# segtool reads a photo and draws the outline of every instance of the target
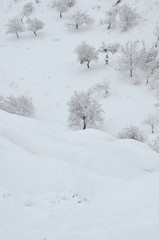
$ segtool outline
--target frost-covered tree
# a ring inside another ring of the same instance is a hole
[[[74,6],[76,2],[76,0],[54,0],[52,3],[52,8],[55,8],[60,14],[60,18],[62,18],[62,14],[65,12],[67,12],[70,8]]]
[[[141,60],[140,66],[142,70],[146,73],[146,82],[149,83],[149,79],[152,74],[153,74],[155,70],[158,66],[158,61],[157,57],[158,55],[158,51],[156,49],[152,48],[148,50],[144,48],[144,49]]]
[[[131,78],[133,75],[133,70],[134,70],[139,67],[142,59],[144,49],[139,49],[138,46],[139,42],[138,41],[132,42],[128,41],[125,46],[121,46],[120,49],[121,56],[119,57],[118,62],[118,70],[121,71],[129,71]]]
[[[118,135],[119,138],[122,139],[132,139],[142,142],[146,139],[145,138],[143,132],[137,127],[133,125],[131,125],[129,126],[124,128]]]
[[[107,44],[103,42],[102,45],[99,50],[101,53],[105,53],[106,54],[105,59],[105,63],[108,64],[109,62],[109,53],[115,54],[118,50],[120,46],[121,45],[116,43],[114,44]]]
[[[52,6],[52,8],[55,8],[60,14],[60,18],[62,18],[62,14],[67,11],[68,11],[68,7],[65,2],[64,0],[54,0]]]
[[[40,20],[35,18],[33,19],[29,19],[27,20],[28,26],[28,31],[32,31],[35,35],[36,37],[37,35],[37,31],[42,30],[44,27],[44,23]]]
[[[11,96],[10,97],[4,98],[0,98],[0,109],[8,112],[14,114],[20,115],[22,116],[33,117],[35,110],[34,105],[33,107],[32,99],[30,97],[26,96],[21,96],[17,97]]]
[[[103,82],[96,84],[89,90],[90,94],[97,94],[95,93],[102,95],[103,98],[103,95],[105,99],[106,98],[110,95],[110,82],[104,81]]]
[[[20,20],[18,17],[16,17],[12,19],[9,19],[9,21],[7,25],[6,26],[7,30],[6,31],[7,34],[16,34],[17,38],[19,38],[19,33],[21,33],[25,31],[25,29]]]
[[[95,123],[102,123],[103,117],[104,116],[102,116],[104,112],[99,103],[91,96],[89,92],[74,92],[74,95],[73,95],[68,103],[69,119],[68,117],[69,126],[72,128],[77,127],[81,127],[84,129],[86,129],[88,125],[88,127],[93,127],[97,124]]]
[[[76,30],[81,27],[81,26],[86,25],[94,21],[93,20],[88,14],[87,11],[84,11],[78,10],[76,11],[72,14],[70,18],[70,22],[66,24],[66,27],[70,30]]]
[[[84,42],[83,42],[75,49],[75,53],[77,54],[79,62],[81,63],[79,64],[83,64],[85,61],[87,64],[88,69],[90,67],[90,63],[93,59],[94,60],[98,59],[98,53],[95,48],[91,46]]]
[[[26,4],[25,4],[21,13],[21,22],[23,22],[23,18],[26,17],[30,16],[33,11],[34,7],[33,8],[33,4],[34,3],[30,2]]]
[[[109,29],[113,28],[116,24],[117,10],[117,8],[115,7],[106,12],[106,19],[104,20],[104,24],[107,24],[107,28]]]
[[[152,135],[154,133],[157,126],[159,126],[159,116],[155,114],[156,115],[150,115],[144,120],[143,124],[146,124],[149,125],[151,128]]]
[[[136,12],[136,10],[131,8],[128,4],[126,4],[122,6],[121,5],[118,11],[119,18],[121,31],[125,32],[126,31],[132,27],[138,24],[139,16]]]

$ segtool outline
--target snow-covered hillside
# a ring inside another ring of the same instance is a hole
[[[29,118],[16,115],[0,110],[0,230],[0,239],[7,240],[71,240],[76,239],[107,240],[159,240],[159,194],[158,190],[159,174],[159,155],[148,146],[149,141],[158,136],[159,128],[156,128],[155,134],[151,134],[151,129],[142,123],[148,115],[158,114],[158,89],[152,86],[154,79],[150,79],[150,83],[146,85],[145,72],[136,71],[131,79],[127,73],[117,71],[117,61],[119,54],[110,55],[110,62],[107,66],[104,61],[104,55],[100,53],[98,61],[91,62],[90,69],[78,62],[74,50],[83,40],[98,49],[102,42],[124,44],[128,41],[144,40],[147,48],[155,44],[156,40],[154,33],[159,11],[159,3],[155,0],[122,0],[121,5],[128,4],[137,10],[140,16],[139,24],[128,31],[122,33],[119,29],[108,30],[106,25],[100,24],[106,13],[116,2],[111,0],[77,0],[76,4],[69,12],[65,12],[62,19],[59,18],[59,13],[51,8],[49,0],[42,0],[38,3],[32,0],[0,0],[0,50],[1,54],[0,75],[0,97],[17,96],[25,95],[32,98],[35,109],[35,118]],[[68,126],[68,108],[67,104],[74,91],[85,91],[104,81],[109,82],[110,92],[107,99],[100,95],[96,96],[104,111],[104,123],[85,130],[72,131]],[[8,19],[20,15],[24,5],[29,2],[33,2],[34,10],[31,16],[42,20],[45,24],[44,29],[38,33],[37,37],[31,32],[21,33],[19,40],[13,35],[6,34],[6,26]],[[70,16],[74,9],[87,10],[89,14],[94,20],[90,25],[82,27],[76,31],[69,31],[66,27]],[[145,136],[145,143],[128,139],[121,140],[116,137],[121,129],[131,124],[140,127]]]

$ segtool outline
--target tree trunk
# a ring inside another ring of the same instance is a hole
[[[90,68],[89,61],[87,63],[87,67]]]
[[[130,77],[134,76],[133,75],[133,71],[134,70],[130,69]]]
[[[25,16],[25,14],[24,14],[21,19],[21,23],[23,24],[23,19]]]
[[[34,35],[37,36],[36,30],[35,32],[34,30]]]
[[[60,18],[62,18],[62,12],[60,12]]]
[[[105,60],[106,64],[108,64],[108,54],[107,52]]]
[[[86,117],[84,115],[83,120],[83,130],[87,129],[86,128]]]
[[[76,29],[78,29],[78,24],[76,24]]]
[[[121,0],[118,0],[115,4],[115,6],[119,4],[120,2],[121,4]]]
[[[151,128],[152,126],[152,134],[154,134],[154,126],[152,124]]]
[[[18,31],[17,33],[16,31],[16,35],[19,40],[19,38]]]
[[[110,22],[107,28],[108,29],[112,28],[111,27],[111,23]]]
[[[158,36],[157,41],[155,46],[157,49],[158,46],[159,38]]]

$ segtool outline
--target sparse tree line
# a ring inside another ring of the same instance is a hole
[[[79,129],[93,128],[98,127],[102,125],[104,121],[104,115],[105,111],[103,110],[102,105],[98,102],[97,97],[107,98],[111,95],[110,88],[110,83],[105,81],[94,85],[87,91],[75,91],[67,103],[69,116],[68,117],[68,126],[74,130]],[[27,117],[34,117],[35,112],[35,108],[31,97],[23,95],[18,97],[11,96],[7,97],[0,97],[0,109],[9,113]],[[120,133],[116,136],[120,139],[132,139],[138,141],[143,142],[147,141],[146,137],[143,131],[138,127],[134,125],[129,125],[119,132]],[[142,123],[143,125],[147,125],[149,127],[151,134],[156,134],[159,129],[159,113],[148,115]],[[154,149],[155,151],[159,152],[159,136],[157,138],[149,143],[150,147]]]
[[[129,6],[128,4],[120,5],[121,1],[117,2],[110,10],[105,12],[105,18],[99,23],[107,25],[107,29],[111,29],[114,30],[119,29],[123,32],[127,31],[138,24],[140,17],[136,10]],[[19,38],[19,34],[26,30],[31,31],[37,36],[37,31],[44,29],[44,23],[39,19],[33,18],[35,19],[28,19],[32,14],[34,10],[33,2],[27,2],[24,6],[19,16],[13,18],[9,20],[8,24],[6,26],[7,30],[5,31],[9,34],[16,34],[17,38]],[[69,22],[65,26],[71,31],[78,30],[82,26],[84,26],[94,22],[94,19],[89,15],[87,11],[83,11],[79,9],[75,9],[69,16]],[[50,4],[51,9],[55,9],[59,14],[60,18],[62,18],[64,13],[69,11],[72,8],[76,6],[76,0],[52,0]],[[157,23],[154,33],[157,38],[155,45],[157,48],[159,40],[159,26]],[[24,26],[24,18],[25,22],[28,26]],[[39,0],[35,1],[37,3],[39,3]]]
[[[100,53],[104,53],[105,55],[105,64],[109,65],[109,55],[112,54],[118,53],[118,57],[116,61],[117,65],[115,69],[121,72],[128,72],[130,77],[133,77],[133,72],[134,74],[135,70],[139,70],[146,74],[145,76],[146,80],[146,83],[150,83],[149,82],[150,77],[156,74],[159,74],[159,66],[158,49],[154,47],[152,47],[149,49],[146,48],[144,42],[134,41],[129,41],[123,46],[117,43],[111,44],[102,43],[101,47],[98,48],[100,49],[96,49],[85,42],[83,42],[78,46],[76,47],[75,52],[77,55],[78,60],[81,64],[86,63],[87,67],[90,68],[90,63],[97,60]]]
[[[109,84],[105,82],[104,84],[98,84],[87,91],[85,92],[77,92],[75,91],[68,102],[68,109],[69,113],[68,122],[70,128],[75,129],[81,129],[85,130],[88,127],[94,127],[101,126],[104,120],[104,110],[95,97],[94,93],[97,92],[102,89],[102,91],[106,92],[110,94],[109,89]],[[147,142],[147,138],[143,131],[138,126],[132,125],[130,124],[119,132],[116,137],[120,139],[129,139],[138,141],[143,142]],[[157,113],[147,116],[147,118],[141,124],[146,125],[150,128],[151,134],[157,133],[159,129],[159,113]],[[151,148],[157,152],[159,152],[159,136],[152,141],[147,144],[151,147]],[[107,90],[105,91],[105,85]]]
[[[110,88],[108,82],[103,82],[102,84],[97,84],[91,88],[86,92],[80,91],[79,92],[75,91],[68,102],[67,101],[69,115],[68,118],[68,126],[73,129],[81,129],[85,130],[87,128],[93,127],[97,127],[102,125],[104,121],[104,115],[105,111],[103,109],[101,105],[97,100],[95,93],[99,94],[103,97],[108,97],[110,94]],[[11,96],[7,97],[0,97],[0,109],[9,113],[27,117],[33,117],[35,113],[35,108],[32,101],[32,98],[23,95],[18,97]],[[145,135],[142,130],[138,127],[134,125],[129,125],[119,132],[117,136],[120,139],[132,139],[137,141],[144,142],[147,140]],[[157,133],[159,129],[159,115],[158,113],[150,115],[141,123],[148,126],[152,134]],[[149,144],[155,151],[159,152],[159,137],[158,137]]]
[[[110,83],[105,81],[100,83],[96,84],[87,91],[85,92],[76,92],[76,90],[68,103],[69,109],[69,126],[72,128],[80,128],[86,129],[87,125],[89,127],[95,126],[97,122],[98,123],[102,123],[104,119],[103,120],[103,115],[104,111],[101,106],[98,102],[97,99],[99,96],[103,98],[107,98],[111,95],[110,88]],[[143,125],[147,125],[149,128],[152,134],[156,133],[159,129],[159,113],[154,114],[148,115],[142,123]],[[131,130],[133,132],[139,132],[141,133],[141,131],[137,131],[133,129],[140,129],[131,124],[130,127],[124,129],[124,130],[120,135],[119,133],[120,138],[127,138],[134,139],[140,141],[144,141],[144,137],[140,140],[134,137],[131,137],[124,133],[130,132],[126,130]]]
[[[138,19],[139,17],[135,10],[130,7],[129,5],[125,5],[121,6],[117,4],[111,9],[105,13],[105,19],[101,21],[102,24],[106,24],[108,25],[108,29],[112,28],[111,29],[115,28],[119,28],[119,18],[120,20],[120,27],[122,31],[126,31],[130,28],[134,26],[138,23]],[[27,27],[25,28],[23,22],[24,24],[24,19],[27,20],[34,10],[33,2],[29,2],[24,5],[24,6],[19,16],[12,19],[9,19],[9,21],[6,27],[7,27],[7,31],[5,32],[12,34],[16,34],[17,38],[19,38],[19,34],[25,31],[26,30],[32,31],[35,35],[37,35],[37,31],[43,29],[44,25],[44,24],[41,20],[35,19],[29,20],[31,21],[25,21],[29,24],[30,24],[28,28]],[[87,11],[83,11],[79,9],[75,9],[74,12],[71,13],[69,17],[69,21],[66,25],[67,29],[71,31],[77,30],[83,26],[87,25],[94,22],[93,18],[89,15]],[[50,5],[51,9],[55,9],[59,14],[60,18],[62,18],[64,13],[67,12],[76,5],[76,0],[54,0],[50,2]],[[36,3],[40,2],[37,0]]]
[[[139,22],[140,17],[138,13],[137,13],[135,9],[131,8],[128,4],[125,4],[121,6],[117,4],[118,5],[116,5],[108,11],[106,11],[105,15],[106,15],[104,20],[101,20],[101,24],[107,25],[107,29],[111,29],[113,30],[120,29],[121,32],[125,32],[137,25]]]
[[[78,46],[77,46],[74,52],[77,54],[78,60],[80,63],[81,64],[86,63],[88,69],[89,67],[90,69],[90,63],[93,61],[98,59],[99,52],[100,53],[105,53],[105,63],[108,64],[109,62],[109,57],[110,53],[113,54],[117,53],[118,49],[119,49],[120,45],[116,43],[114,44],[107,44],[103,42],[100,48],[96,50],[96,49],[85,42],[83,42]]]
[[[131,78],[134,76],[134,72],[138,70],[145,73],[145,82],[148,84],[152,76],[159,76],[159,62],[158,55],[159,33],[159,24],[157,24],[154,33],[157,39],[155,44],[151,48],[147,48],[144,42],[134,41],[129,41],[123,46],[117,43],[105,43],[104,41],[98,49],[96,49],[85,42],[83,42],[74,49],[80,64],[86,64],[87,68],[90,68],[91,61],[97,61],[100,54],[104,54],[104,61],[107,66],[109,64],[110,56],[117,53],[117,63],[116,70],[123,72],[127,72]],[[99,95],[105,98],[109,97],[110,93],[110,83],[105,81],[95,85],[86,92],[74,92],[67,104],[69,113],[68,122],[69,127],[75,129],[85,129],[88,127],[95,127],[102,124],[104,120],[104,111],[97,99]],[[105,13],[105,19],[101,20],[101,24],[106,25],[108,30],[113,30],[120,29],[121,32],[125,32],[137,25],[139,23],[140,17],[136,10],[130,7],[128,4],[120,5],[121,1],[117,0],[115,6]],[[42,21],[35,18],[30,19],[30,17],[34,10],[33,4],[30,2],[25,4],[21,12],[20,16],[9,20],[7,26],[7,34],[15,34],[19,39],[19,34],[27,30],[32,32],[36,37],[38,31],[43,29],[44,25]],[[31,98],[24,96],[16,97],[10,96],[6,98],[0,98],[0,109],[11,113],[23,116],[32,117],[35,111]],[[69,21],[66,25],[69,31],[75,31],[82,27],[94,22],[93,18],[89,15],[87,11],[83,11],[79,9],[70,14]],[[143,142],[147,139],[140,128],[134,125],[129,125],[119,132],[117,137],[121,139],[132,139]],[[51,2],[51,8],[56,10],[59,14],[59,17],[62,18],[64,13],[67,12],[76,5],[76,0],[55,0]],[[158,129],[159,125],[159,114],[150,115],[142,122],[149,127],[153,135]],[[156,151],[159,152],[159,138],[149,145]],[[36,0],[36,4],[40,1]]]
[[[109,29],[121,29],[122,33],[128,30],[138,24],[139,22],[140,17],[136,10],[132,8],[127,4],[122,5],[121,7],[118,3],[113,7],[109,10],[110,11],[105,12],[105,19],[101,20],[100,23],[103,24],[107,25],[108,30]],[[79,10],[75,10],[71,15],[69,18],[69,22],[66,25],[67,29],[73,31],[71,30],[76,30],[80,28],[81,26],[90,24],[94,21],[92,17],[85,11]],[[56,10],[59,14],[60,18],[64,17],[63,16],[63,13],[68,12],[71,8],[75,6],[76,2],[76,0],[54,0],[51,4],[51,8]]]
[[[6,33],[9,34],[15,34],[18,39],[19,39],[21,33],[25,32],[26,31],[31,31],[36,37],[38,31],[43,29],[44,27],[44,23],[40,20],[36,18],[29,18],[29,17],[32,13],[34,9],[33,5],[34,4],[30,2],[26,4],[25,4],[21,12],[20,16],[15,17],[11,19],[10,18],[7,25],[6,23]],[[24,22],[24,18],[25,20],[25,25]]]
[[[66,25],[67,29],[71,31],[77,30],[82,26],[88,25],[89,24],[93,22],[93,21],[92,17],[90,17],[87,11],[83,11],[79,9],[75,9],[73,13],[70,14],[69,21]],[[64,17],[63,16],[63,13],[67,12],[73,7],[76,5],[76,0],[55,0],[50,4],[51,6],[51,8],[56,10],[59,14],[60,18]]]
[[[158,50],[155,45],[149,49],[147,49],[144,42],[136,41],[132,42],[128,41],[124,47],[117,43],[113,44],[109,44],[103,43],[99,49],[96,49],[85,42],[83,42],[74,50],[77,55],[80,64],[86,63],[87,67],[90,68],[90,63],[95,60],[97,60],[100,53],[105,53],[105,64],[109,64],[109,53],[113,54],[118,53],[117,66],[116,70],[123,72],[125,71],[128,72],[130,77],[132,77],[135,70],[143,71],[146,75],[146,83],[149,83],[149,78],[154,75],[159,74],[159,67]],[[85,94],[89,96],[89,98],[94,98],[95,94],[93,93],[103,92],[105,97],[107,97],[110,95],[110,91],[109,83],[105,82],[101,84],[98,84],[85,93],[74,93],[76,96],[76,100],[72,96],[69,106],[76,105],[73,112],[71,107],[69,107],[69,126],[75,127],[80,124],[75,119],[79,117],[79,114],[75,115],[74,111],[80,106],[76,106],[77,102],[77,95],[80,99],[81,94]],[[143,142],[147,140],[142,130],[138,127],[134,125],[129,125],[120,132],[117,137],[121,139],[132,139]],[[141,123],[147,125],[151,129],[151,133],[154,134],[158,130],[159,124],[159,113],[154,115],[150,115]],[[103,114],[104,112],[101,107],[98,106],[101,112],[98,112],[99,120],[95,118],[93,122],[95,126],[103,121]],[[158,138],[149,144],[154,150],[159,152],[159,138]],[[87,117],[82,113],[84,117],[84,122],[82,117],[80,119],[81,126],[83,122],[83,129],[87,128],[86,127]],[[87,125],[90,126],[89,119]]]
[[[117,1],[117,2],[110,10],[105,12],[105,19],[101,20],[101,24],[106,24],[108,29],[119,29],[123,32],[125,32],[139,23],[140,16],[135,9],[131,8],[128,4],[120,5],[121,1]],[[7,30],[5,31],[9,34],[15,34],[19,39],[19,34],[26,30],[31,31],[37,36],[37,31],[44,29],[44,23],[39,19],[33,18],[35,19],[29,19],[29,16],[34,12],[34,7],[32,2],[27,2],[24,6],[19,16],[13,18],[9,20],[8,24],[6,26]],[[87,25],[95,21],[93,19],[88,13],[88,12],[77,9],[69,16],[69,22],[65,26],[70,30],[78,30],[82,26]],[[76,5],[76,0],[53,0],[50,4],[51,8],[56,10],[59,14],[60,18],[63,18],[63,13],[67,12]],[[154,33],[157,38],[155,45],[157,48],[159,40],[159,24],[157,24]],[[24,19],[26,20],[25,23],[29,26],[24,26]],[[39,3],[39,0],[35,1],[37,3]]]

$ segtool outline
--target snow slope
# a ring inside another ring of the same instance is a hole
[[[0,238],[9,239],[45,239],[86,239],[90,238],[95,239],[108,237],[108,239],[142,239],[148,239],[152,237],[157,240],[159,232],[158,229],[158,206],[159,196],[158,192],[159,166],[158,155],[145,145],[131,140],[127,140],[119,141],[107,134],[97,130],[90,130],[73,132],[66,132],[57,125],[56,130],[49,124],[29,119],[8,114],[1,111],[0,144],[0,210],[1,214],[0,223]]]
[[[145,84],[144,76],[136,72],[132,80],[126,75],[118,73],[115,69],[116,62],[116,56],[111,56],[110,66],[104,66],[104,56],[100,56],[98,62],[92,62],[89,71],[85,65],[78,64],[74,50],[83,39],[98,49],[102,41],[126,43],[127,40],[145,39],[147,45],[151,46],[156,40],[153,33],[159,10],[159,3],[155,0],[135,0],[129,1],[123,0],[122,4],[129,2],[141,15],[140,25],[125,33],[117,31],[107,31],[105,26],[99,23],[104,14],[115,2],[111,0],[77,0],[77,7],[88,11],[95,21],[91,26],[81,29],[77,32],[69,32],[65,27],[70,13],[65,13],[63,19],[59,19],[58,13],[49,8],[49,1],[43,0],[38,4],[34,4],[35,8],[33,16],[42,19],[45,23],[45,29],[39,33],[37,38],[28,32],[21,35],[19,41],[13,36],[5,35],[5,25],[9,19],[19,14],[26,1],[0,0],[0,49],[1,53],[0,76],[1,87],[0,96],[12,95],[17,96],[24,94],[31,96],[36,109],[35,119],[31,119],[9,114],[0,110],[0,229],[0,239],[7,240],[71,240],[75,239],[110,240],[159,240],[159,194],[158,190],[159,174],[159,159],[158,154],[151,150],[146,144],[131,140],[118,140],[115,136],[121,129],[129,124],[136,124],[144,130],[147,136],[151,138],[150,129],[141,124],[145,117],[158,110],[155,105],[158,101],[157,92]],[[67,108],[67,102],[74,90],[87,90],[95,84],[102,82],[104,80],[110,81],[111,94],[108,98],[98,98],[105,112],[105,124],[98,129],[88,129],[84,131],[73,131],[68,129],[67,122],[68,115]],[[139,87],[133,83],[140,83]]]

